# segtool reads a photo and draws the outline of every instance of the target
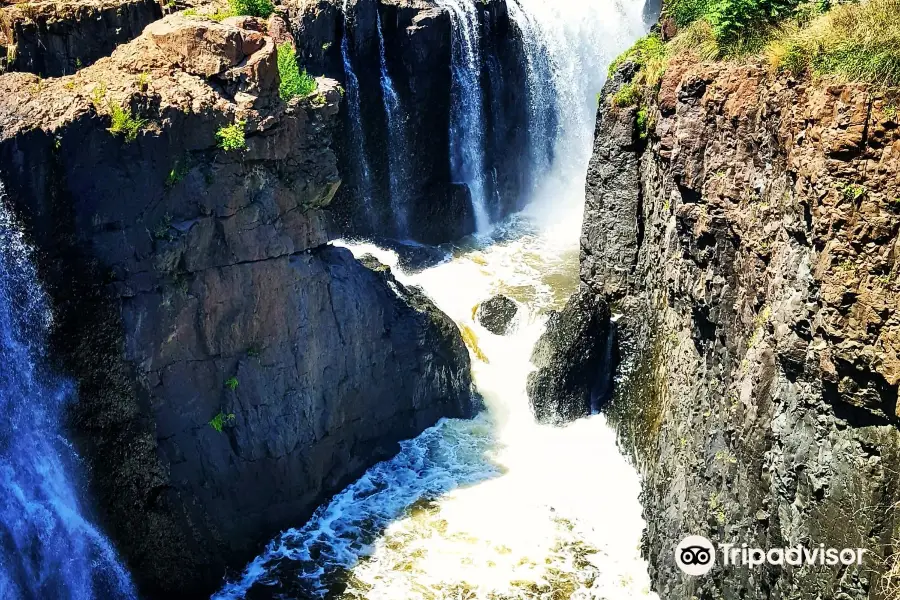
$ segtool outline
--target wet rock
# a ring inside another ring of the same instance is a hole
[[[514,301],[503,295],[497,295],[479,304],[474,316],[478,322],[489,331],[497,335],[505,335],[509,330],[509,328],[518,311],[518,306]]]
[[[530,404],[537,420],[543,423],[561,424],[591,414],[592,396],[612,375],[609,347],[610,339],[610,309],[604,300],[586,287],[582,287],[571,297],[562,311],[551,313],[545,332],[536,343],[531,359],[537,370],[528,375],[527,390]]]

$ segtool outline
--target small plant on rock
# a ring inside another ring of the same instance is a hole
[[[301,71],[297,62],[294,48],[290,44],[286,43],[277,47],[277,61],[280,78],[279,94],[282,100],[287,101],[295,97],[306,96],[314,92],[317,86],[314,78],[308,75],[305,69]]]
[[[110,103],[109,107],[111,118],[111,125],[107,130],[114,135],[122,135],[127,143],[135,140],[140,132],[146,124],[148,120],[135,117],[130,110],[127,111],[117,104]]]
[[[240,120],[233,124],[220,128],[216,133],[216,138],[218,147],[226,151],[234,151],[246,149],[246,142],[244,130],[245,121]]]
[[[217,432],[221,433],[226,425],[229,425],[234,423],[236,416],[232,413],[225,414],[225,413],[221,411],[211,419],[208,424]]]
[[[225,381],[225,387],[232,391],[235,391],[239,384],[238,380],[234,375]]]

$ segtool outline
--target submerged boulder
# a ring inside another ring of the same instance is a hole
[[[489,331],[497,335],[504,335],[509,331],[509,327],[518,312],[518,306],[514,301],[503,295],[496,295],[480,304],[476,310],[475,317],[478,322]]]
[[[586,288],[583,287],[570,298],[563,311],[551,313],[545,332],[536,343],[531,359],[537,369],[528,376],[527,389],[530,404],[537,420],[543,423],[565,423],[590,414],[592,394],[605,386],[612,374],[610,343],[610,309],[606,302]]]

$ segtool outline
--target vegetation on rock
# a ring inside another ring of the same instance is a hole
[[[229,6],[231,10],[235,15],[246,16],[250,16],[262,18],[268,18],[274,11],[274,5],[271,0],[229,0]]]
[[[277,61],[280,78],[279,94],[283,101],[287,101],[296,97],[306,96],[314,92],[317,86],[314,78],[309,75],[305,69],[301,71],[297,62],[294,48],[288,42],[277,47]]]
[[[842,4],[815,18],[804,26],[794,23],[786,23],[779,35],[767,48],[767,56],[774,67],[798,74],[809,72],[815,75],[836,75],[848,80],[857,80],[885,86],[900,85],[900,0],[870,0],[857,4]]]
[[[207,423],[215,430],[220,433],[222,432],[225,425],[233,423],[236,417],[233,413],[226,414],[222,412],[220,412]]]
[[[135,140],[137,136],[147,123],[147,119],[136,118],[130,110],[127,111],[117,104],[110,103],[109,107],[111,119],[111,125],[107,130],[114,135],[122,135],[127,143]]]
[[[227,151],[233,151],[242,150],[246,148],[245,132],[244,131],[245,121],[238,121],[231,125],[221,127],[216,133],[217,146],[221,149]]]

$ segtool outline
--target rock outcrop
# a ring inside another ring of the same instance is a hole
[[[612,345],[613,341],[609,307],[597,294],[586,287],[581,287],[569,300],[562,311],[550,313],[545,331],[534,346],[531,361],[537,369],[528,375],[527,388],[529,402],[536,419],[541,423],[563,424],[588,415],[607,399],[614,368]]]
[[[610,414],[627,446],[633,450],[644,474],[645,546],[654,586],[662,598],[886,598],[884,574],[897,560],[900,440],[897,393],[900,375],[900,305],[898,301],[898,231],[900,227],[900,123],[889,97],[865,86],[790,79],[756,64],[699,64],[680,57],[668,65],[655,104],[646,108],[647,140],[640,134],[637,108],[611,108],[610,97],[633,73],[633,66],[625,63],[608,85],[598,113],[595,149],[588,173],[581,262],[581,282],[610,301],[618,314],[621,366]],[[798,545],[869,549],[863,565],[809,568],[717,566],[706,578],[685,577],[673,564],[673,549],[686,534],[763,549]]]
[[[457,328],[417,290],[405,288],[382,269],[366,269],[345,249],[332,247],[327,208],[341,182],[332,143],[342,94],[333,80],[319,79],[316,93],[285,103],[279,98],[275,46],[264,21],[236,17],[220,23],[175,15],[151,25],[142,36],[73,76],[47,80],[19,72],[0,76],[0,178],[42,259],[39,265],[56,310],[52,352],[78,385],[79,401],[71,410],[73,436],[90,469],[99,515],[147,598],[200,597],[218,586],[228,566],[239,568],[281,529],[302,524],[320,502],[397,449],[397,441],[414,436],[442,416],[464,417],[473,413],[468,355]]]
[[[515,318],[518,311],[518,305],[511,299],[503,295],[497,295],[479,304],[475,312],[475,320],[493,334],[498,335],[505,335],[508,331],[509,326]]]
[[[157,0],[71,0],[62,2],[22,2],[0,7],[0,71],[25,71],[47,77],[56,77],[73,73],[83,67],[92,64],[101,57],[108,56],[116,47],[137,37],[147,25],[162,17],[162,3]]]

